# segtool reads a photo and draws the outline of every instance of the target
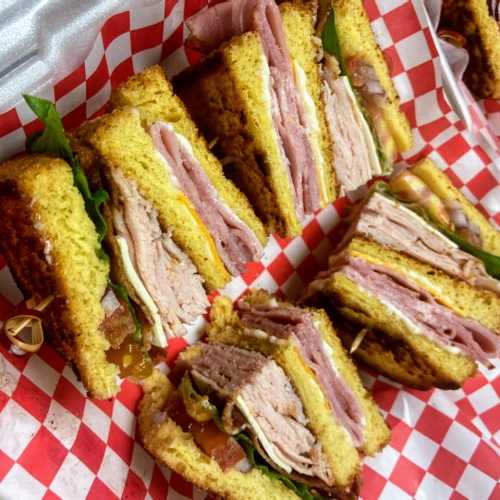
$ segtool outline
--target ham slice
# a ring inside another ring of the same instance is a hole
[[[500,282],[488,275],[482,262],[475,257],[461,250],[451,241],[428,224],[419,216],[401,204],[379,193],[375,192],[361,208],[357,216],[357,220],[348,233],[344,241],[348,242],[355,234],[367,237],[382,245],[399,251],[476,286],[500,293]]]
[[[219,198],[218,194],[198,161],[187,147],[179,139],[171,125],[162,122],[158,122],[152,125],[150,132],[155,147],[165,160],[180,188],[194,206],[201,219],[213,237],[219,254],[224,264],[231,274],[237,275],[244,271],[246,263],[260,258],[262,251],[262,246],[255,235]]]
[[[359,286],[405,317],[418,331],[443,347],[459,349],[462,353],[488,365],[488,359],[496,357],[500,354],[500,337],[489,329],[474,320],[462,317],[438,303],[434,299],[428,292],[415,286],[403,277],[384,267],[369,263],[363,259],[348,257],[345,262],[341,261],[334,267],[333,272],[343,274],[353,281]]]
[[[250,304],[242,300],[239,304],[241,320],[247,328],[262,330],[270,335],[279,339],[286,339],[291,338],[298,346],[304,359],[316,375],[326,399],[329,401],[335,418],[349,433],[355,446],[359,447],[364,443],[363,430],[363,415],[360,407],[354,395],[343,379],[332,367],[333,360],[328,359],[321,337],[314,324],[308,312],[298,308],[290,307],[280,307],[273,304]]]
[[[283,162],[288,168],[294,194],[296,213],[299,220],[303,220],[304,216],[320,208],[320,198],[315,161],[309,135],[307,117],[295,82],[278,5],[272,0],[228,0],[199,12],[188,20],[187,24],[198,46],[208,51],[217,47],[224,41],[248,31],[255,31],[259,33],[270,72],[269,90],[271,95],[271,113]]]
[[[331,485],[332,479],[330,470],[320,444],[308,428],[302,403],[286,375],[274,360],[266,358],[259,353],[221,344],[199,344],[200,352],[196,358],[190,359],[191,373],[199,388],[206,392],[215,394],[234,410],[234,401],[243,401],[252,421],[244,424],[254,433],[257,425],[263,435],[256,434],[260,443],[259,449],[263,448],[267,459],[278,465],[272,460],[278,460],[282,465],[302,475],[316,477],[322,480],[327,485]]]
[[[135,184],[125,178],[119,170],[113,170],[112,177],[117,190],[114,194],[112,212],[115,235],[125,239],[133,266],[158,309],[161,319],[164,331],[168,337],[186,334],[186,326],[205,310],[209,303],[202,285],[202,281],[190,259],[177,247],[169,234],[163,233],[159,225],[156,212],[150,203],[141,196]],[[145,309],[145,313],[149,318],[149,311]]]

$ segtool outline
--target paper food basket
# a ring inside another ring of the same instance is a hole
[[[203,498],[205,494],[184,481],[180,476],[156,464],[136,439],[135,408],[141,393],[140,386],[124,380],[119,395],[112,401],[89,400],[71,370],[48,344],[34,356],[15,356],[3,335],[0,344],[0,499],[154,499]],[[500,498],[499,476],[500,372],[498,368],[480,373],[458,390],[421,392],[404,388],[372,372],[362,370],[363,380],[372,392],[392,430],[392,441],[381,454],[365,461],[361,499],[475,499]],[[442,86],[438,56],[419,0],[365,0],[375,34],[389,62],[403,108],[413,127],[414,147],[402,160],[411,163],[428,154],[479,208],[496,223],[500,225],[500,174],[498,166],[499,102],[483,102],[479,108],[471,99],[475,129],[469,133],[447,103]],[[114,14],[102,23],[86,59],[70,73],[44,86],[38,95],[55,101],[67,127],[73,127],[102,110],[113,86],[151,64],[162,62],[170,76],[194,61],[197,55],[182,45],[188,32],[183,21],[205,5],[206,0],[166,0]],[[324,264],[336,238],[335,229],[346,203],[342,199],[310,219],[302,236],[289,240],[271,237],[262,262],[249,264],[245,273],[231,282],[222,292],[236,300],[246,289],[262,287],[294,297]],[[21,151],[26,137],[40,126],[24,103],[20,102],[0,114],[0,160]],[[22,297],[0,255],[0,321],[13,314]],[[167,353],[167,365],[185,344],[194,340],[195,334],[172,342]],[[19,94],[30,89],[18,88]]]

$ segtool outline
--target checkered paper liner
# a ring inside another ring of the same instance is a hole
[[[137,441],[135,409],[142,392],[139,385],[124,380],[119,395],[112,401],[89,400],[69,366],[46,344],[37,355],[19,357],[11,353],[4,336],[0,344],[0,498],[47,499],[68,498],[114,499],[203,498],[204,494],[184,481],[180,476],[156,464]],[[364,462],[362,499],[455,498],[500,498],[499,478],[500,365],[491,371],[482,371],[457,391],[419,391],[406,389],[366,369],[361,372],[392,430],[392,441],[381,454]],[[500,179],[495,150],[478,129],[498,124],[498,104],[487,100],[481,105],[493,122],[488,122],[480,109],[475,107],[479,128],[470,134],[448,105],[442,89],[438,57],[418,1],[367,0],[365,4],[378,40],[388,60],[405,111],[413,128],[415,146],[403,159],[411,163],[428,154],[490,219],[500,225]],[[94,46],[84,63],[52,88],[47,98],[55,100],[67,127],[76,126],[102,109],[109,96],[111,87],[149,65],[162,61],[170,75],[196,60],[197,55],[182,46],[187,32],[182,21],[204,6],[205,0],[164,0],[154,6],[116,14],[105,22]],[[261,262],[249,264],[244,274],[234,279],[222,292],[236,300],[248,287],[277,291],[293,298],[324,264],[336,241],[335,227],[345,208],[345,200],[339,200],[310,219],[302,235],[290,241],[271,236]],[[26,136],[40,126],[23,103],[0,116],[0,157],[20,152]],[[0,321],[13,314],[22,297],[0,255]],[[167,365],[177,352],[196,337],[195,332],[186,339],[174,339],[167,352]]]

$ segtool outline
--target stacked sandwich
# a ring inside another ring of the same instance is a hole
[[[123,83],[112,95],[110,114],[84,124],[71,134],[71,147],[55,111],[46,101],[30,99],[34,108],[46,122],[46,130],[30,141],[32,151],[48,150],[52,154],[64,157],[72,166],[53,156],[31,155],[7,162],[0,170],[0,228],[7,237],[1,240],[1,249],[25,295],[40,300],[48,296],[56,297],[48,308],[46,325],[55,345],[76,368],[90,394],[98,398],[108,398],[117,392],[116,375],[147,376],[151,371],[151,363],[146,353],[153,347],[165,348],[168,338],[186,334],[188,326],[208,307],[207,293],[225,285],[233,275],[239,274],[248,262],[259,258],[267,237],[262,225],[244,196],[224,175],[220,164],[211,153],[159,67],[153,67]]]
[[[171,85],[158,65],[134,76],[113,91],[107,114],[87,122],[67,137],[54,107],[44,100],[27,99],[47,127],[27,141],[31,153],[3,164],[0,171],[0,249],[25,295],[38,301],[52,297],[43,319],[52,342],[75,368],[92,398],[107,398],[117,394],[117,375],[144,378],[145,395],[140,405],[139,430],[146,448],[160,461],[204,489],[229,498],[351,498],[357,496],[362,456],[376,454],[388,442],[390,433],[335,332],[359,359],[400,382],[417,387],[459,387],[476,369],[476,361],[486,363],[500,352],[500,235],[428,160],[373,184],[367,197],[354,207],[350,225],[327,270],[310,284],[305,300],[328,310],[292,305],[262,291],[250,293],[235,306],[228,299],[217,297],[211,309],[207,337],[182,352],[169,379],[153,369],[154,348],[164,349],[170,337],[182,336],[209,305],[208,295],[245,270],[246,263],[260,259],[268,233],[277,231],[286,236],[299,234],[306,217],[343,194],[356,191],[377,176],[391,173],[396,156],[411,146],[411,132],[360,0],[335,0],[321,4],[296,0],[278,5],[272,0],[225,0],[191,18],[191,45],[208,53],[202,62],[179,75]]]
[[[339,498],[354,498],[358,492],[361,455],[374,454],[386,444],[390,434],[375,404],[362,385],[354,366],[344,350],[325,313],[321,310],[300,308],[278,300],[261,290],[242,299],[235,308],[228,299],[218,297],[212,307],[206,342],[199,342],[181,353],[169,380],[157,372],[145,382],[145,395],[140,404],[139,430],[146,448],[160,461],[204,489],[226,498],[312,498],[317,495]]]
[[[387,183],[377,183],[366,198],[357,207],[350,227],[337,252],[331,257],[329,270],[321,273],[309,286],[307,301],[323,303],[328,308],[334,307],[347,321],[337,323],[347,344],[355,349],[355,355],[381,372],[402,383],[424,389],[432,387],[457,388],[476,371],[476,362],[487,364],[500,353],[500,235],[474,207],[453,187],[448,178],[427,159],[408,171],[402,171]]]
[[[500,2],[496,0],[443,0],[439,34],[444,40],[467,50],[470,58],[464,76],[464,80],[468,86],[479,98],[500,99]]]
[[[229,174],[247,195],[270,232],[278,231],[286,236],[299,234],[305,216],[329,203],[340,193],[353,191],[376,175],[390,172],[396,154],[411,147],[411,134],[408,122],[399,109],[398,100],[387,66],[372,34],[368,18],[360,0],[350,2],[335,0],[317,18],[315,2],[288,2],[278,5],[272,0],[226,0],[195,15],[187,23],[192,33],[191,44],[206,51],[214,50],[199,64],[190,68],[174,79],[174,87],[208,139],[217,141],[214,148]]]

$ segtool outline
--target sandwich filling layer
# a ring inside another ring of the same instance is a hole
[[[334,416],[337,421],[350,435],[354,445],[358,447],[364,443],[364,421],[362,411],[353,393],[335,368],[333,358],[329,354],[320,334],[307,311],[292,307],[281,307],[277,304],[250,304],[242,300],[239,304],[241,321],[246,328],[247,334],[253,335],[262,333],[278,340],[286,340],[291,339],[297,345],[304,360],[316,376],[325,397],[329,402]]]
[[[348,257],[337,262],[331,272],[345,275],[359,287],[376,298],[411,327],[412,331],[425,336],[447,349],[452,351],[456,350],[478,361],[488,364],[488,359],[498,356],[500,352],[500,337],[490,330],[476,321],[458,315],[440,304],[426,291],[417,287],[404,278],[385,267],[373,264],[359,258]]]
[[[348,192],[356,189],[363,185],[375,175],[380,175],[382,171],[375,142],[368,124],[360,108],[347,77],[339,74],[338,62],[331,55],[325,55],[325,59],[322,69],[322,97],[331,141],[333,148],[336,174],[343,189]]]
[[[170,123],[157,122],[150,128],[150,134],[156,149],[168,165],[172,177],[180,189],[188,198],[194,206],[202,221],[210,232],[215,242],[219,254],[228,271],[235,276],[244,271],[246,263],[260,258],[262,251],[262,246],[255,235],[220,199],[216,190],[196,158],[189,142],[181,135],[176,133]]]
[[[127,337],[134,334],[135,330],[135,326],[133,318],[126,305],[118,299],[112,288],[108,288],[105,293],[101,301],[105,317],[101,324],[100,328],[109,342],[112,348],[117,349]],[[145,345],[149,344],[151,339],[142,339]]]
[[[397,146],[388,125],[383,116],[383,110],[389,105],[386,93],[380,82],[373,66],[366,61],[359,57],[353,57],[345,61],[350,83],[360,98],[364,108],[367,113],[386,160],[392,165],[396,158],[397,152]]]
[[[439,232],[418,215],[400,203],[374,191],[366,204],[362,205],[355,224],[346,236],[346,241],[356,234],[367,237],[384,246],[397,250],[439,269],[446,273],[468,282],[474,286],[485,288],[500,293],[500,282],[488,275],[482,262],[474,256],[459,249],[457,245]]]
[[[283,162],[289,173],[293,189],[296,215],[299,220],[303,220],[306,215],[321,207],[320,185],[318,173],[321,169],[321,158],[315,157],[311,141],[314,125],[301,98],[301,94],[298,82],[294,80],[294,75],[291,61],[285,39],[279,8],[273,0],[245,0],[235,1],[227,0],[197,14],[188,20],[188,25],[197,44],[207,51],[216,48],[224,41],[254,29],[260,36],[269,69],[269,90],[271,97],[270,110]]]
[[[308,423],[302,403],[282,368],[273,360],[265,357],[259,353],[221,344],[199,344],[200,354],[193,359],[189,360],[191,376],[201,391],[221,400],[225,406],[223,412],[225,424],[231,419],[233,428],[239,421],[238,432],[249,431],[256,443],[259,451],[272,465],[288,474],[313,477],[323,481],[327,486],[332,484],[332,475],[320,443],[308,428]]]
[[[115,189],[113,193],[112,216],[114,235],[121,254],[124,269],[145,314],[153,326],[153,344],[162,347],[166,346],[166,338],[186,334],[186,325],[191,323],[208,307],[208,300],[202,284],[202,280],[191,261],[174,242],[170,234],[161,231],[156,212],[150,203],[141,196],[135,184],[125,178],[119,170],[113,170],[111,175]]]

